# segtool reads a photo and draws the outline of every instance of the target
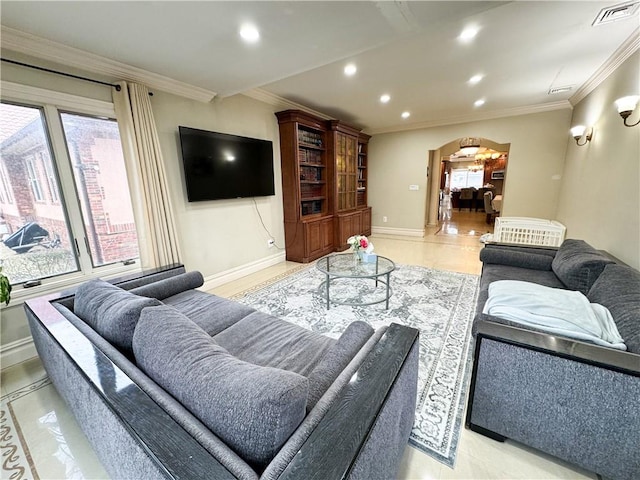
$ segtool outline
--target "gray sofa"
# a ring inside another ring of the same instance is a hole
[[[466,420],[467,427],[498,440],[512,439],[538,449],[606,477],[628,480],[640,478],[640,327],[640,272],[622,264],[605,252],[596,250],[583,241],[568,239],[557,249],[487,243],[480,256],[483,266],[474,330],[475,342],[474,364]],[[499,280],[520,280],[556,288],[580,291],[592,302],[608,308],[628,350],[624,351],[545,332],[543,328],[526,327],[517,322],[482,313],[491,283]]]
[[[393,478],[406,445],[415,414],[419,346],[417,330],[393,324],[376,332],[364,322],[353,322],[337,340],[321,335],[231,301],[195,289],[203,284],[202,276],[176,265],[107,283],[97,279],[83,284],[76,291],[30,300],[25,306],[35,345],[51,380],[68,405],[112,478],[354,479]]]

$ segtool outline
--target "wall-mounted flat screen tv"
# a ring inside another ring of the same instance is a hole
[[[189,202],[274,195],[273,146],[270,141],[214,132],[180,126],[179,130],[187,193]]]

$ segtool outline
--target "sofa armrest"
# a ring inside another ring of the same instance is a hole
[[[343,478],[349,478],[359,455],[369,437],[378,416],[391,392],[400,373],[408,362],[410,352],[419,339],[419,330],[392,323],[376,345],[368,354],[352,379],[345,387],[337,400],[330,408],[278,479],[283,480]],[[415,368],[417,375],[417,361],[415,365],[407,365],[408,368]]]
[[[485,264],[497,264],[537,270],[551,270],[552,262],[558,249],[539,247],[530,247],[517,245],[497,244],[486,244],[480,253],[480,260]]]
[[[467,428],[497,440],[510,439],[559,458],[605,477],[631,480],[640,478],[640,460],[637,455],[640,424],[636,406],[640,393],[640,355],[620,351],[491,322],[479,322],[474,352],[474,362],[468,398],[466,421]]]
[[[619,370],[634,375],[640,375],[640,355],[624,351],[618,350],[550,334],[526,329],[494,322],[481,320],[475,323],[474,328],[476,335],[476,342],[480,342],[483,337],[535,350],[613,370]]]

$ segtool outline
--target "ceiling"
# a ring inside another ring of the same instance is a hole
[[[568,108],[567,100],[594,75],[626,40],[638,36],[638,12],[633,17],[595,27],[591,25],[601,9],[620,2],[608,2],[586,1],[536,1],[498,2],[470,1],[351,2],[343,1],[319,2],[175,2],[56,2],[2,1],[2,25],[212,91],[222,98],[239,93],[260,94],[280,97],[353,124],[372,133],[455,122],[463,119],[496,117],[534,109]],[[260,41],[249,45],[242,41],[237,32],[243,22],[253,22],[260,31]],[[458,38],[463,28],[474,25],[479,31],[475,39],[466,43]],[[342,71],[349,61],[357,65],[357,73],[349,78]],[[572,86],[567,92],[549,95],[550,88]],[[467,80],[477,73],[485,77],[473,86]],[[392,98],[386,105],[378,100],[385,92]],[[486,101],[481,107],[473,106],[478,98]],[[400,116],[405,110],[412,114],[405,120]]]

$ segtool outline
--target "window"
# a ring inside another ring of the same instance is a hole
[[[133,211],[127,185],[126,171],[117,123],[115,120],[98,118],[64,112],[60,115],[71,162],[72,170],[84,220],[84,227],[93,265],[98,266],[139,257],[138,247]]]
[[[480,188],[483,186],[484,178],[484,170],[472,171],[467,168],[460,168],[458,169],[452,169],[451,172],[450,189],[458,189],[471,187]]]
[[[0,247],[0,262],[13,285],[35,280],[62,283],[76,283],[85,277],[121,272],[135,267],[128,266],[139,256],[136,231],[118,128],[111,104],[85,99],[75,102],[76,97],[8,83],[10,99],[4,98],[7,89],[3,81],[3,97],[0,107],[0,223],[4,225]],[[55,98],[47,102],[48,93]]]

